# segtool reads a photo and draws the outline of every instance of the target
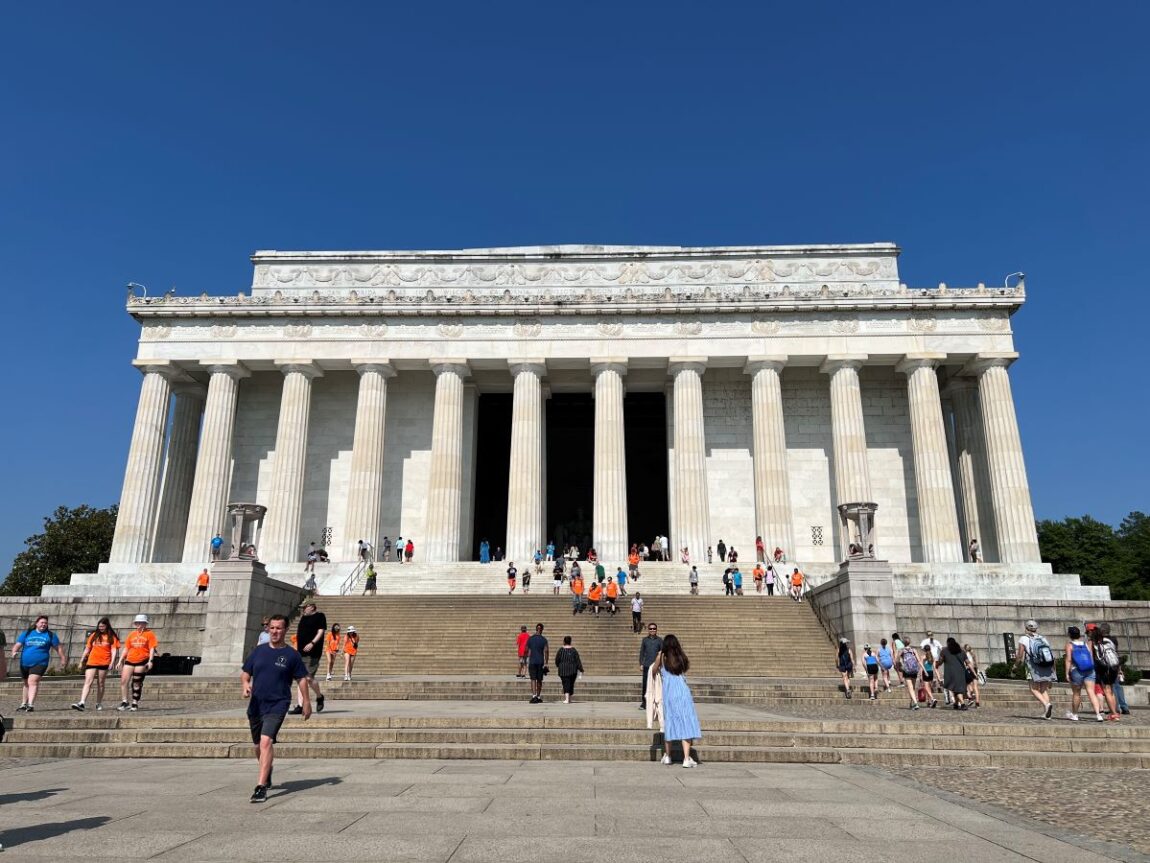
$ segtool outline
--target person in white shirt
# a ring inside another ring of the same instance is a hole
[[[643,604],[643,600],[637,591],[631,601],[632,622],[633,632],[638,634],[641,630],[641,623]]]
[[[920,648],[924,653],[928,650],[930,651],[933,663],[937,666],[941,659],[943,646],[938,640],[934,638],[932,631],[926,631],[926,637],[920,644]],[[941,688],[940,675],[935,675],[935,677],[931,682],[932,697],[934,692]],[[951,700],[949,691],[945,691],[945,703],[950,704]]]

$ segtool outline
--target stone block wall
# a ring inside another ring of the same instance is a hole
[[[139,613],[147,614],[159,641],[159,654],[200,656],[207,606],[205,599],[145,597],[124,599],[73,597],[0,597],[0,626],[11,645],[18,633],[28,628],[37,616],[43,614],[48,615],[50,628],[58,633],[72,663],[77,661],[82,653],[85,638],[102,616],[109,616],[114,629],[122,635],[132,629],[131,620]]]
[[[868,451],[868,462],[874,501],[878,504],[876,550],[880,557],[893,561],[913,562],[922,560],[909,412],[906,376],[889,367],[864,367],[860,375],[860,383]]]
[[[953,635],[962,643],[969,643],[976,652],[982,665],[1005,660],[1002,633],[1011,632],[1017,637],[1023,634],[1025,620],[1035,619],[1057,654],[1064,648],[1066,628],[1071,625],[1083,626],[1085,622],[1109,621],[1122,653],[1130,654],[1134,665],[1143,670],[1150,670],[1150,603],[1119,601],[931,600],[897,600],[896,605],[897,630],[910,641],[920,641],[928,628],[941,640]]]
[[[708,492],[712,545],[723,539],[728,547],[733,545],[739,552],[741,561],[754,561],[755,511],[750,377],[744,374],[741,369],[711,369],[706,372],[703,381],[703,402]]]
[[[828,377],[814,368],[787,368],[782,372],[781,385],[793,526],[796,548],[786,550],[790,560],[830,563],[836,561],[839,536],[838,520],[833,510],[833,444]]]

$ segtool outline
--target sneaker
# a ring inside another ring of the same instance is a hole
[[[129,708],[130,713],[131,712],[136,712],[139,708],[138,703],[132,703]]]
[[[1106,717],[1105,715],[1101,713],[1097,713],[1096,716],[1096,721],[1101,722],[1102,722],[1106,721]]]
[[[302,715],[303,711],[302,705],[298,704],[292,708],[288,711],[289,715]]]
[[[1076,722],[1079,721],[1079,715],[1069,711],[1064,715],[1067,720]]]
[[[122,701],[116,710],[123,711],[128,710],[128,702]]]
[[[852,690],[848,689],[847,689],[845,694],[845,698],[849,700],[853,698],[853,695]]]
[[[911,702],[910,706],[910,710],[911,709],[916,711],[920,709],[920,705],[916,702]]]
[[[316,708],[317,712],[323,712],[324,708],[325,698],[323,695],[317,695],[316,700]]]
[[[29,706],[25,703],[21,703],[21,705],[17,708],[17,712],[23,712],[28,710]]]
[[[932,699],[930,702],[929,707],[933,709],[937,707],[938,701],[937,703],[937,699]]]
[[[644,702],[640,702],[638,706],[640,710],[646,710],[646,703]]]
[[[333,678],[331,674],[327,674],[325,679],[327,680],[325,681],[331,681]]]
[[[666,765],[671,765],[672,763],[671,757],[665,754],[661,760],[661,764]]]
[[[351,681],[351,677],[345,675],[343,679],[345,682],[349,682]]]
[[[1047,704],[1044,710],[1044,719],[1049,720],[1052,718],[1053,708],[1053,704]]]
[[[868,699],[873,701],[877,700],[877,696],[873,694],[871,694]]]
[[[689,758],[684,759],[682,766],[684,768],[693,768],[697,766],[697,762],[693,759],[688,757]]]
[[[30,713],[34,712],[34,707],[32,704],[28,704],[25,708],[26,713]],[[1117,719],[1117,718],[1116,714],[1113,718]]]
[[[83,701],[71,704],[71,709],[83,712],[85,709],[85,705]]]
[[[101,703],[98,703],[95,709],[98,711],[102,711],[103,708]]]
[[[267,787],[263,785],[257,785],[251,795],[250,802],[255,803],[265,802],[267,799]]]

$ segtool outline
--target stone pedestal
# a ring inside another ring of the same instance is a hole
[[[194,669],[194,675],[209,677],[235,677],[237,681],[243,662],[257,644],[263,617],[276,613],[290,615],[303,597],[302,589],[269,577],[263,564],[254,560],[233,559],[217,562],[212,568],[208,605],[204,628],[201,662]]]
[[[847,637],[859,665],[862,645],[869,642],[873,646],[896,630],[896,621],[893,572],[888,561],[860,559],[844,562],[834,577],[810,591],[807,597],[834,638]]]

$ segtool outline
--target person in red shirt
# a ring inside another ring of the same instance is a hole
[[[520,632],[516,638],[518,665],[518,669],[516,677],[521,679],[527,676],[526,672],[528,657],[526,645],[529,637],[528,631],[526,626],[522,626]]]
[[[761,563],[765,561],[765,547],[764,542],[761,536],[756,536],[755,543],[756,561]]]

